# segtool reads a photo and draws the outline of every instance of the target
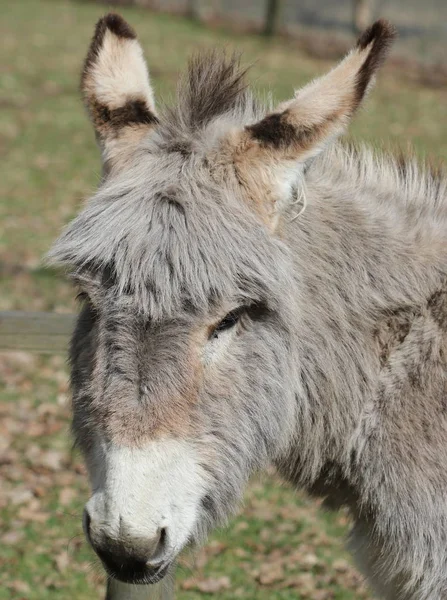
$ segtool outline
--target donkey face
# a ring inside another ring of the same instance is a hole
[[[238,503],[250,474],[280,457],[292,443],[300,409],[295,336],[299,335],[299,281],[287,243],[286,228],[306,162],[316,155],[328,140],[339,133],[360,102],[393,34],[385,22],[374,25],[337,69],[298,92],[295,98],[266,116],[247,91],[237,63],[214,54],[194,60],[179,92],[178,106],[157,117],[142,52],[130,27],[117,15],[108,15],[99,22],[83,71],[82,88],[102,152],[105,176],[98,192],[63,233],[50,254],[53,261],[69,266],[81,292],[82,308],[71,344],[74,435],[86,458],[93,494],[86,507],[84,521],[85,533],[110,575],[126,582],[149,583],[159,580],[184,545],[201,539],[213,526],[226,520]]]

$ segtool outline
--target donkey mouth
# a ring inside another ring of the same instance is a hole
[[[152,568],[142,564],[141,566],[137,568],[133,567],[132,569],[123,567],[111,569],[108,565],[103,563],[104,567],[108,575],[112,578],[124,583],[138,585],[146,585],[155,584],[162,580],[165,577],[169,570],[169,565],[156,568]]]

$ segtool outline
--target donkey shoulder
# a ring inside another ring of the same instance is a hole
[[[374,403],[372,424],[366,444],[369,448],[368,459],[384,474],[389,473],[389,483],[409,493],[415,487],[420,487],[421,479],[438,487],[441,482],[447,486],[447,387],[447,281],[439,289],[432,293],[421,306],[402,308],[387,316],[379,324],[375,333],[380,365],[379,379]]]

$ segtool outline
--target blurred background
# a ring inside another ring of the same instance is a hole
[[[374,145],[415,149],[417,154],[447,159],[447,3],[443,0],[213,0],[123,0],[113,6],[136,28],[144,48],[159,102],[170,102],[179,73],[192,51],[216,45],[243,51],[245,62],[254,64],[250,78],[261,96],[270,91],[279,100],[291,97],[293,89],[326,70],[352,45],[356,32],[378,16],[389,18],[399,27],[400,39],[364,110],[357,117],[350,135]],[[40,260],[64,224],[76,214],[84,199],[95,190],[100,178],[99,152],[78,94],[79,73],[96,20],[108,9],[104,3],[61,0],[2,0],[0,31],[0,310],[74,312],[73,290],[58,274],[43,269]],[[69,402],[65,357],[0,352],[0,600],[100,599],[104,585],[101,570],[84,542],[81,527],[81,512],[88,493],[85,475],[79,456],[72,451],[69,430]],[[317,503],[278,484],[273,476],[267,475],[251,485],[244,510],[226,530],[217,533],[197,555],[184,557],[178,571],[177,596],[180,600],[210,598],[347,600],[371,598],[344,550],[343,537],[349,525],[347,515],[323,513]]]

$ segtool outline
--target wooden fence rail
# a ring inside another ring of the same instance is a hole
[[[69,340],[75,321],[75,316],[70,314],[13,311],[5,312],[0,312],[0,351],[22,351],[51,354],[60,353],[66,353]],[[135,586],[109,581],[106,600],[174,600],[174,581],[173,577],[168,578],[153,586]]]
[[[68,342],[74,326],[75,316],[67,314],[12,311],[11,311],[9,312],[0,312],[0,350],[16,350],[43,353],[66,353]]]

